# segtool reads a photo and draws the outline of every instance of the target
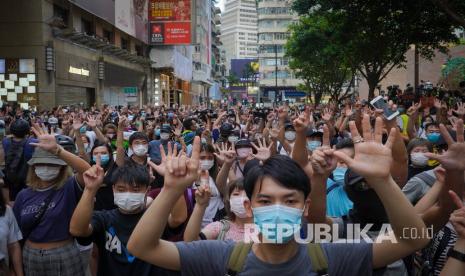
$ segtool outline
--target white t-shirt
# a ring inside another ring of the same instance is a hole
[[[224,205],[222,197],[214,181],[210,176],[209,178],[209,183],[211,194],[208,207],[206,208],[202,221],[202,228],[203,228],[210,223],[213,222],[213,218],[214,218],[218,210],[224,209]]]
[[[22,235],[12,210],[10,206],[7,206],[4,216],[0,216],[0,260],[4,259],[8,267],[9,264],[8,245],[9,245],[22,239]]]

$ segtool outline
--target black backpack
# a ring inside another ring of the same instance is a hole
[[[28,139],[25,138],[18,142],[10,138],[10,146],[7,152],[5,152],[5,178],[7,182],[10,185],[17,187],[25,184],[29,166],[28,167],[27,161],[24,155],[24,147]]]

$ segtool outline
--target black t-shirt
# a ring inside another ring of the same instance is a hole
[[[106,172],[104,177],[102,186],[99,189],[96,195],[96,197],[94,209],[97,210],[111,210],[116,208],[115,203],[114,205],[113,188],[112,175],[114,171],[118,168],[114,162]]]
[[[126,276],[165,275],[180,275],[179,273],[162,269],[145,262],[131,255],[128,251],[126,246],[129,238],[133,230],[141,217],[143,213],[127,215],[120,212],[118,208],[112,210],[96,211],[93,215],[91,223],[93,228],[93,240],[98,246],[99,254],[98,275],[103,276],[107,275],[112,276]]]

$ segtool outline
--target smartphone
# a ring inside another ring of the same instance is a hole
[[[370,102],[371,106],[372,106],[377,109],[381,109],[385,112],[383,113],[384,117],[388,120],[391,120],[395,118],[399,115],[399,111],[393,111],[389,108],[388,104],[385,99],[381,96],[379,96],[375,98]]]

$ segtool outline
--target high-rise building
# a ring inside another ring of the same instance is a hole
[[[212,50],[211,63],[212,70],[211,72],[211,76],[213,83],[209,90],[209,99],[216,101],[221,100],[220,87],[224,86],[224,82],[225,70],[223,51],[221,50],[222,44],[220,40],[221,30],[220,32],[221,22],[221,9],[212,5],[211,8],[212,12],[211,25],[211,34],[212,38],[211,43]]]
[[[291,6],[292,1],[274,0],[258,0],[258,46],[259,53],[258,55],[260,67],[260,85],[261,95],[268,99],[272,102],[276,99],[283,99],[287,97],[294,97],[299,94],[296,91],[296,87],[301,81],[297,79],[288,65],[289,60],[285,55],[285,51],[284,47],[289,36],[288,26],[294,21],[298,19],[297,15],[292,11]]]
[[[225,52],[226,68],[230,69],[230,63],[231,59],[253,58],[257,58],[258,51],[257,48],[257,9],[255,0],[226,0],[225,5],[225,9],[221,18],[221,40],[223,44],[223,49]]]

